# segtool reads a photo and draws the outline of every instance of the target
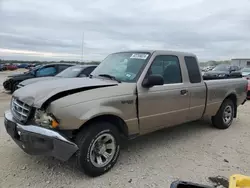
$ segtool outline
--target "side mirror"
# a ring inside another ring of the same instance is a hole
[[[164,80],[162,76],[158,75],[151,75],[146,78],[144,80],[142,84],[143,87],[147,88],[152,87],[158,85],[162,85],[164,84]]]

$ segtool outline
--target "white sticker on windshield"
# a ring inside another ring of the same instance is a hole
[[[82,69],[77,68],[73,68],[75,69],[71,70],[75,72],[76,71],[80,71]]]
[[[147,59],[148,55],[148,54],[139,53],[137,54],[131,54],[133,55],[129,58],[138,59],[145,59],[143,60]]]

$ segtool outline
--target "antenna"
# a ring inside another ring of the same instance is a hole
[[[83,31],[82,38],[82,51],[81,58],[81,62],[83,62],[83,55],[84,41],[84,33]]]

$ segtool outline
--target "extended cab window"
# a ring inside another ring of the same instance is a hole
[[[164,84],[171,84],[178,83],[182,83],[182,79],[180,66],[178,57],[170,55],[158,55],[160,56],[156,56],[148,72],[148,75],[153,75],[153,74],[162,76],[164,80]]]
[[[42,76],[52,76],[56,74],[56,68],[54,67],[47,67],[39,69],[36,73],[36,76],[39,76],[37,77]]]
[[[190,56],[186,56],[185,58],[184,56],[186,67],[187,67],[190,83],[200,83],[201,81],[201,76],[199,67],[195,57]]]

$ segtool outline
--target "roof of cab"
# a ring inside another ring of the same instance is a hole
[[[196,56],[195,54],[187,52],[176,51],[166,50],[128,50],[130,51],[125,51],[115,52],[118,53],[126,52],[139,53],[143,53],[141,52],[153,54],[154,53],[163,53],[176,55],[185,56]]]

